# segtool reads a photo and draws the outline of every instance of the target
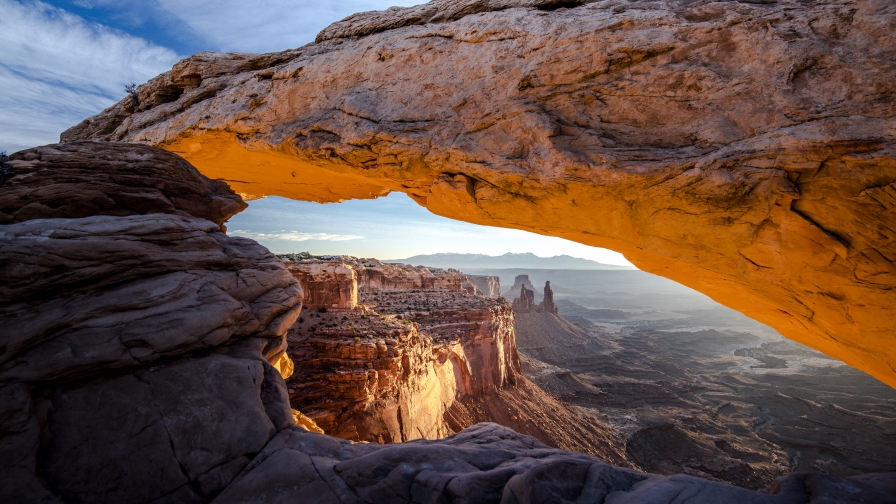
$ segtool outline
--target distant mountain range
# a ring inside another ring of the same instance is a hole
[[[453,268],[461,270],[474,268],[491,269],[521,268],[532,269],[603,270],[636,270],[632,267],[607,264],[566,255],[561,255],[550,257],[540,257],[530,253],[509,253],[499,256],[490,256],[481,254],[440,253],[427,255],[418,255],[402,259],[398,259],[383,261],[390,263],[402,263],[442,268]]]

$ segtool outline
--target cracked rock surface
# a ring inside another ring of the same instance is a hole
[[[403,191],[434,213],[469,222],[529,230],[620,251],[639,268],[684,283],[796,340],[896,385],[893,305],[896,286],[896,106],[896,37],[893,33],[896,6],[888,0],[749,1],[659,0],[438,0],[419,6],[356,14],[323,30],[316,43],[278,53],[259,55],[199,53],[138,88],[139,107],[129,98],[63,133],[62,139],[120,140],[156,145],[181,154],[208,176],[223,179],[246,198],[273,195],[320,202],[375,197],[393,191]]]

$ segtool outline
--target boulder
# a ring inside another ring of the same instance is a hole
[[[6,502],[147,502],[159,499],[180,502],[206,502],[223,489],[279,431],[293,425],[285,385],[276,365],[282,368],[286,331],[300,314],[302,289],[274,254],[250,240],[223,234],[223,221],[245,205],[226,185],[206,179],[184,160],[163,150],[136,145],[84,142],[71,145],[45,146],[11,155],[11,175],[0,187],[0,198],[8,221],[0,226],[0,323],[5,328],[0,339],[0,419],[0,498]]]

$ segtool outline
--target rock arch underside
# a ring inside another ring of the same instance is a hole
[[[302,324],[303,303],[313,308],[312,281],[302,287],[294,270],[379,274],[432,274],[428,270],[367,263],[350,267],[299,255],[287,264],[250,239],[226,235],[224,225],[249,199],[272,195],[327,203],[403,191],[434,213],[470,222],[523,229],[620,251],[641,269],[672,278],[896,387],[896,295],[896,81],[896,7],[887,0],[672,1],[437,0],[422,6],[356,14],[323,30],[315,44],[265,55],[199,53],[138,88],[136,94],[63,133],[62,143],[22,151],[0,160],[0,498],[4,502],[502,502],[707,502],[893,502],[896,473],[843,477],[792,472],[761,492],[685,475],[661,476],[613,466],[613,445],[600,457],[557,449],[494,423],[477,424],[439,441],[418,439],[395,444],[355,443],[309,431],[314,423],[290,406],[288,334]],[[408,345],[420,324],[405,321],[387,342],[345,337],[345,361],[395,357],[395,369],[410,369],[397,349]],[[481,313],[512,314],[507,301],[475,297]],[[507,336],[507,369],[520,367],[507,323],[492,331]],[[444,373],[453,372],[465,346],[442,351]],[[476,381],[458,364],[456,384]],[[377,375],[369,366],[339,376]],[[460,290],[465,279],[456,272],[445,272]]]
[[[199,53],[138,88],[139,107],[130,97],[62,134],[62,140],[91,139],[147,143],[178,153],[211,178],[224,180],[246,198],[274,195],[323,202],[375,197],[400,190],[436,214],[473,223],[522,229],[619,251],[641,269],[676,280],[779,330],[784,335],[845,361],[896,387],[896,263],[896,83],[896,39],[892,30],[896,9],[889,0],[659,1],[445,0],[410,8],[356,14],[323,30],[316,42],[294,50],[262,55]]]

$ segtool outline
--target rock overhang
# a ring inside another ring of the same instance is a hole
[[[772,4],[729,2],[632,3],[617,1],[584,2],[574,9],[545,8],[549,2],[430,2],[425,13],[400,9],[353,16],[324,31],[318,43],[270,55],[196,54],[140,88],[142,108],[126,100],[63,134],[63,139],[120,140],[158,145],[182,155],[208,176],[226,181],[243,196],[276,195],[325,203],[402,191],[436,214],[479,224],[517,228],[617,250],[642,269],[674,279],[779,330],[783,334],[860,368],[892,385],[896,384],[896,355],[891,311],[896,303],[896,161],[893,76],[896,41],[890,29],[896,8],[883,0],[783,1]],[[186,75],[199,77],[198,86],[165,103],[163,91]]]

